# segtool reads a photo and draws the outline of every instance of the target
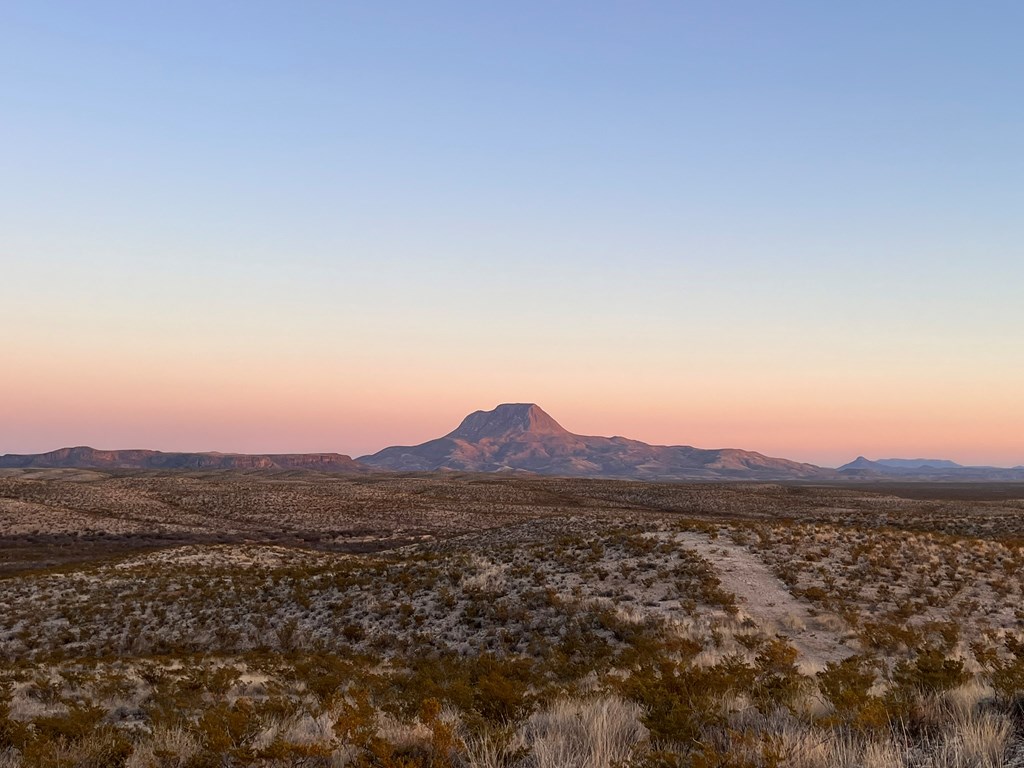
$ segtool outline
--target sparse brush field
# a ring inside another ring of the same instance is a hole
[[[1024,765],[1024,487],[813,488],[772,485],[680,485],[510,477],[199,473],[183,474],[8,471],[0,476],[0,766],[348,766],[524,768],[933,766],[946,768]]]

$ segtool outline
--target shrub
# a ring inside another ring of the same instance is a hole
[[[1006,639],[1006,648],[1008,652],[1008,658],[1001,657],[995,652],[981,653],[977,649],[974,654],[986,668],[990,683],[1002,705],[1024,712],[1024,643],[1011,636]]]
[[[369,692],[365,689],[360,688],[353,691],[338,705],[338,713],[334,728],[335,733],[345,744],[360,748],[369,748],[375,739],[377,731],[377,714],[376,710],[370,701]]]
[[[50,715],[37,718],[33,721],[34,738],[39,741],[50,742],[62,741],[74,742],[82,740],[96,729],[105,713],[102,708],[95,706],[76,706],[69,707],[67,714]]]
[[[478,724],[510,722],[519,720],[532,709],[536,698],[531,689],[539,681],[533,661],[522,658],[499,658],[486,653],[478,657],[462,658],[451,656],[418,659],[411,667],[392,676],[392,708],[408,716],[416,715],[425,700],[432,698],[450,703],[467,714],[467,721],[477,720]]]
[[[825,670],[817,674],[817,682],[820,691],[833,710],[832,715],[825,720],[827,725],[841,725],[859,730],[875,729],[885,726],[889,721],[882,698],[869,694],[876,678],[875,664],[864,656],[852,656],[841,661],[828,663]]]
[[[123,768],[132,751],[131,742],[123,735],[109,727],[104,727],[75,740],[59,737],[53,740],[38,738],[26,746],[23,755],[23,764],[37,768]]]
[[[10,719],[10,694],[11,688],[10,684],[2,684],[0,688],[0,751],[23,747],[29,735],[27,727],[23,723]]]
[[[728,661],[729,669],[724,671],[722,664],[709,668],[701,668],[688,663],[674,663],[667,661],[646,665],[635,671],[623,686],[625,695],[645,708],[643,723],[656,739],[696,744],[707,727],[724,725],[715,697],[735,688],[748,688],[752,680],[752,670],[737,659]]]
[[[247,700],[241,699],[231,706],[223,703],[212,706],[203,713],[196,727],[197,734],[205,752],[209,754],[218,754],[241,758],[251,757],[251,743],[260,730],[260,724],[253,707]]]
[[[797,650],[780,638],[775,638],[762,647],[756,658],[757,665],[752,694],[761,711],[766,713],[777,706],[791,706],[806,682],[796,666],[798,655]]]
[[[947,658],[941,650],[936,648],[925,648],[920,650],[912,661],[905,660],[898,663],[893,671],[893,682],[901,688],[912,690],[922,693],[940,693],[961,686],[969,680],[970,676],[964,669],[964,663],[962,659]]]

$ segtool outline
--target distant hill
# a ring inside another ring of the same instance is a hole
[[[248,470],[299,469],[338,472],[364,472],[371,471],[348,456],[334,453],[310,454],[243,454],[162,452],[150,450],[99,450],[88,447],[73,447],[40,454],[9,454],[0,456],[0,468],[48,468],[129,469],[193,470],[236,469]]]
[[[0,469],[161,470],[299,470],[341,473],[458,471],[462,472],[515,472],[555,476],[677,481],[745,481],[880,482],[895,481],[1024,482],[1024,466],[1009,468],[964,466],[946,459],[868,459],[862,456],[836,470],[739,449],[704,449],[683,445],[661,446],[621,437],[583,436],[568,431],[535,403],[506,403],[489,410],[470,413],[451,433],[418,445],[389,447],[356,460],[339,453],[283,454],[236,454],[212,452],[164,452],[152,450],[100,450],[89,447],[72,447],[39,454],[9,454],[0,456]]]
[[[923,468],[934,469],[955,469],[962,468],[964,466],[950,460],[932,459],[879,459],[876,463],[892,468],[905,469],[919,469]]]
[[[839,477],[834,470],[736,449],[707,450],[686,446],[655,446],[621,437],[582,436],[571,433],[534,403],[501,404],[491,411],[478,411],[467,416],[455,430],[440,438],[415,446],[396,446],[359,458],[360,462],[383,470],[408,471],[526,472],[549,475],[604,477],[655,480],[748,480],[835,479]]]
[[[985,466],[965,466],[949,460],[937,459],[894,459],[870,460],[861,456],[853,461],[838,468],[840,475],[850,479],[889,479],[955,481],[1024,481],[1024,467],[1009,468]]]

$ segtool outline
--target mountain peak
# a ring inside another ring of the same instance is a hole
[[[856,469],[871,468],[876,466],[876,462],[872,461],[861,455],[854,460],[839,467],[839,470],[848,469]]]
[[[541,408],[534,403],[507,403],[498,405],[492,411],[477,411],[467,416],[457,429],[447,435],[448,438],[457,439],[473,442],[489,438],[496,438],[512,434],[557,435],[568,435],[569,433]]]
[[[534,403],[505,403],[487,411],[477,411],[468,415],[456,429],[445,436],[414,446],[391,446],[359,460],[373,467],[393,471],[523,472],[571,477],[608,477],[657,480],[764,480],[830,478],[836,474],[831,470],[739,450],[703,450],[687,446],[653,446],[636,440],[572,434]]]
[[[959,470],[967,468],[953,461],[942,459],[900,459],[900,458],[869,460],[862,456],[858,456],[855,460],[838,468],[839,471],[848,470],[859,470],[866,469],[886,473],[904,473],[918,471],[928,472],[944,470]]]

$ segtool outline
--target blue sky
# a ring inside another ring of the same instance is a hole
[[[959,459],[1023,463],[1024,308],[1017,295],[1024,276],[1024,62],[1019,43],[1024,7],[1016,3],[187,3],[21,3],[0,4],[0,322],[19,331],[10,346],[0,450],[40,450],[57,441],[183,447],[364,451],[434,435],[466,412],[504,400],[535,400],[578,431],[615,432],[653,441],[748,447],[832,464],[855,453],[943,452]],[[202,409],[180,401],[168,417],[168,375],[210,394]],[[222,421],[239,380],[266,380],[261,397]],[[121,415],[109,393],[133,389],[136,409]],[[92,399],[70,397],[55,384],[77,379]],[[261,432],[245,427],[270,411],[274,425]]]

